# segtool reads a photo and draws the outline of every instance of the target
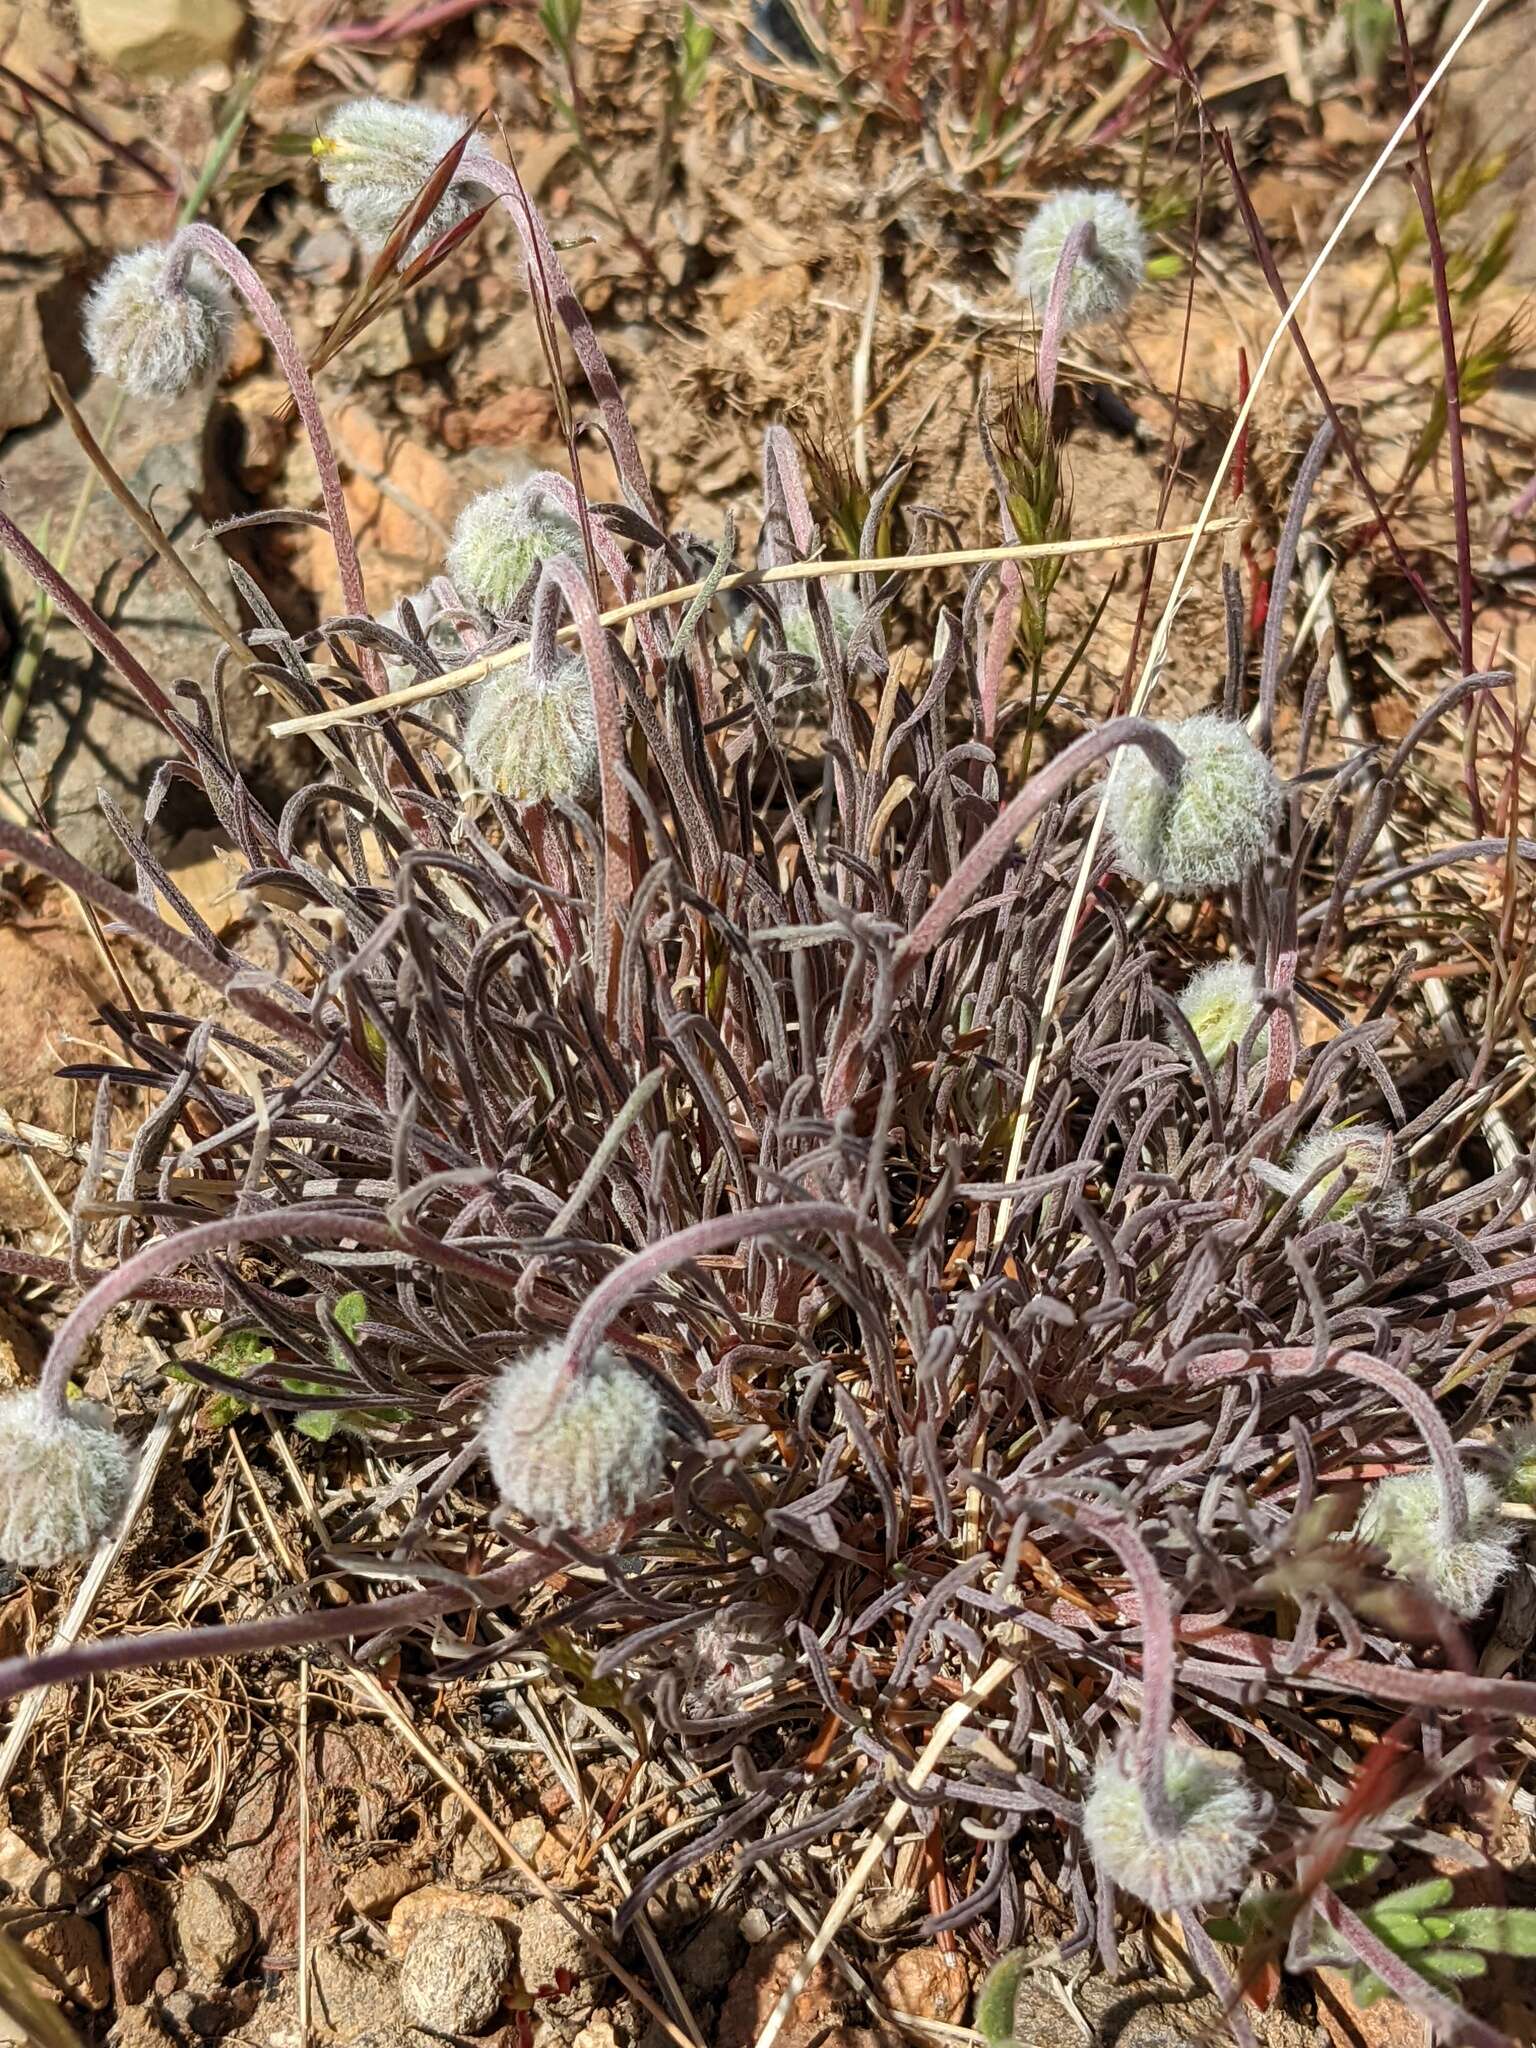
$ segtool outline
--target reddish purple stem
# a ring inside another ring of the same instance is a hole
[[[344,608],[351,617],[368,617],[364,583],[335,456],[313,382],[295,339],[274,299],[247,258],[225,235],[204,222],[182,228],[171,244],[173,263],[167,274],[168,289],[180,284],[194,252],[214,263],[234,284],[265,333],[291,391],[315,458],[340,579]],[[367,664],[375,688],[381,687],[376,658],[369,657]]]
[[[1096,251],[1096,235],[1092,219],[1078,222],[1066,237],[1054,274],[1039,335],[1037,359],[1037,382],[1040,406],[1048,423],[1052,414],[1056,387],[1060,347],[1065,325],[1066,304],[1074,272],[1079,261],[1091,261]]]
[[[611,937],[632,896],[629,798],[623,784],[624,736],[620,695],[604,627],[594,598],[576,564],[563,556],[551,556],[543,565],[539,587],[557,589],[570,612],[581,642],[595,711],[600,786],[604,912],[597,934],[596,979],[611,1022],[615,992],[612,988],[610,966],[616,960]]]
[[[1137,1597],[1142,1633],[1142,1703],[1136,1746],[1137,1780],[1149,1826],[1155,1835],[1166,1842],[1178,1832],[1178,1821],[1167,1791],[1165,1767],[1174,1713],[1175,1641],[1173,1618],[1163,1577],[1153,1557],[1124,1517],[1072,1495],[1056,1497],[1070,1502],[1071,1522],[1114,1550],[1124,1567]]]
[[[1447,1542],[1465,1542],[1469,1524],[1469,1505],[1464,1471],[1453,1440],[1432,1397],[1400,1369],[1353,1349],[1331,1354],[1319,1363],[1313,1348],[1298,1346],[1253,1353],[1226,1351],[1211,1353],[1192,1362],[1186,1374],[1192,1384],[1207,1384],[1257,1371],[1270,1371],[1278,1377],[1307,1378],[1332,1369],[1389,1393],[1410,1417],[1423,1438],[1439,1486],[1442,1521]]]
[[[1138,745],[1165,779],[1176,787],[1182,775],[1185,758],[1175,742],[1151,721],[1128,715],[1111,721],[1075,741],[1041,771],[1009,803],[948,880],[922,919],[897,949],[894,971],[899,985],[939,943],[993,869],[1021,835],[1086,766],[1126,745]]]
[[[524,191],[515,170],[488,154],[466,156],[454,178],[455,184],[477,184],[491,191],[509,211],[522,240],[529,267],[543,278],[606,425],[616,466],[639,506],[654,525],[662,525],[616,377],[555,250],[540,215]]]

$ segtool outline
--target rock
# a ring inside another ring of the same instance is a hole
[[[40,1855],[12,1828],[0,1829],[0,1883],[19,1899],[36,1906],[56,1907],[73,1903],[76,1892],[65,1877],[46,1859]]]
[[[106,1910],[108,1947],[115,2003],[119,2009],[140,2004],[149,1998],[161,1973],[171,1961],[162,1922],[163,1902],[162,1887],[134,1870],[120,1870],[112,1877]]]
[[[573,2038],[570,2048],[620,2048],[620,2042],[607,2011],[601,2011],[594,2014],[591,2019]]]
[[[87,2009],[96,2013],[106,2009],[111,1999],[111,1978],[100,1936],[92,1923],[76,1913],[66,1913],[38,1922],[18,1936],[19,1944],[46,1985]]]
[[[359,1946],[328,1943],[313,1950],[311,1961],[311,1993],[314,2010],[327,2031],[338,2041],[348,2043],[372,2040],[395,2043],[403,2037],[406,2024],[400,1989],[399,1970],[393,1961]]]
[[[421,1928],[436,1918],[455,1913],[486,1917],[500,1924],[511,1938],[515,1933],[519,1914],[515,1902],[499,1894],[471,1892],[436,1884],[423,1886],[401,1897],[391,1913],[388,1930],[388,1942],[392,1955],[402,1957]]]
[[[143,2004],[120,2009],[115,2018],[111,2039],[114,2048],[175,2048],[173,2037],[167,2033],[156,2015]]]
[[[195,1978],[218,1985],[231,1977],[254,1943],[255,1923],[249,1908],[223,1882],[199,1870],[182,1879],[174,1902],[172,1924],[176,1947],[186,1968]]]
[[[750,1907],[743,1913],[739,1925],[742,1938],[749,1946],[755,1947],[767,1939],[771,1932],[771,1923],[761,1907]]]
[[[737,1924],[728,1913],[710,1912],[683,1949],[677,1963],[678,1975],[687,1987],[705,1993],[714,1993],[724,1988],[737,1968],[746,1945]]]
[[[62,845],[84,864],[117,880],[129,874],[128,857],[97,806],[100,787],[136,822],[153,769],[179,751],[156,717],[66,621],[55,619],[36,673],[18,745],[21,770],[44,804]],[[95,489],[70,564],[70,582],[93,603],[167,695],[182,678],[205,685],[222,642],[195,617],[180,590],[110,494]],[[207,532],[204,513],[228,509],[202,412],[184,405],[171,412],[129,407],[112,449],[114,462],[142,504],[152,499],[156,516],[210,596],[231,621],[239,617],[232,588],[215,546],[194,551],[193,544]],[[85,464],[66,423],[60,420],[6,446],[6,510],[35,541],[49,520],[56,547],[79,492]],[[236,685],[226,692],[232,744],[246,774],[268,795],[280,795],[295,779],[303,753],[267,735],[272,702]],[[184,823],[208,823],[203,803],[173,791],[153,836],[162,847]],[[25,618],[34,597],[30,580],[9,558],[0,561],[0,604]],[[84,409],[99,432],[109,399],[100,388],[88,394]],[[0,756],[0,786],[22,801],[14,762]]]
[[[751,2048],[804,1954],[804,1944],[786,1933],[758,1945],[730,1986],[720,2011],[715,2048]],[[778,2040],[783,2048],[827,2048],[844,2025],[857,2026],[867,2017],[862,2001],[830,1963],[820,1962],[792,2003]]]
[[[403,1853],[392,1857],[373,1859],[364,1865],[347,1880],[343,1894],[346,1905],[354,1912],[365,1917],[378,1917],[387,1912],[404,1896],[419,1885],[422,1874],[422,1863],[419,1856]]]
[[[241,2015],[231,1997],[217,1989],[179,1989],[162,1998],[159,2008],[160,2019],[180,2048],[194,2048],[202,2042],[220,2039],[238,2023]]]
[[[211,64],[228,64],[245,33],[245,10],[238,0],[75,0],[81,38],[90,55],[132,77],[180,78]]]
[[[34,294],[24,287],[9,284],[0,294],[0,360],[5,363],[6,375],[0,382],[0,436],[38,423],[46,417],[52,404],[46,382],[49,369],[42,323]]]
[[[0,1388],[10,1388],[35,1379],[41,1362],[40,1346],[28,1325],[5,1305],[0,1305]],[[40,1861],[12,1830],[0,1830],[0,1883],[16,1884],[7,1865],[10,1853],[7,1844],[16,1843],[24,1858]]]
[[[881,1997],[894,2012],[955,2025],[962,2023],[969,2002],[970,1974],[963,1952],[950,1954],[935,1945],[899,1952],[877,1972],[876,1981]]]
[[[448,1913],[424,1922],[413,1937],[401,1967],[399,1986],[408,2018],[441,2032],[470,2035],[486,2032],[498,2016],[512,1976],[512,1945],[502,1924],[482,1915]]]
[[[527,1990],[535,1996],[568,1990],[571,1983],[596,1983],[606,1974],[600,1960],[552,1902],[539,1897],[524,1908],[518,1918],[517,1941],[519,1974]]]
[[[1386,1998],[1363,2010],[1355,2005],[1350,1991],[1348,1973],[1332,1970],[1314,1972],[1313,1981],[1317,1990],[1317,2009],[1332,2048],[1423,2048],[1425,2029],[1416,2016],[1394,1998]]]

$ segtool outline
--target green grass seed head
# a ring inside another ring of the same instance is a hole
[[[586,663],[574,656],[549,677],[537,677],[526,663],[509,665],[493,673],[480,686],[463,739],[464,762],[477,787],[521,804],[540,803],[561,795],[578,799],[592,787],[598,771],[598,738],[595,708]]]
[[[502,485],[473,498],[458,515],[447,558],[447,572],[461,595],[496,616],[507,614],[544,561],[558,554],[581,560],[581,541],[578,529],[564,517],[530,508],[523,484]]]

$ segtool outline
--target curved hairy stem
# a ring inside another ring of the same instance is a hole
[[[1165,1763],[1173,1724],[1175,1668],[1175,1635],[1173,1618],[1162,1573],[1136,1531],[1122,1515],[1070,1495],[1070,1514],[1057,1517],[1063,1524],[1085,1530],[1115,1551],[1130,1579],[1140,1609],[1142,1634],[1142,1703],[1136,1742],[1137,1778],[1149,1826],[1161,1839],[1170,1840],[1177,1832],[1177,1819],[1167,1793]]]
[[[1175,742],[1152,722],[1140,717],[1125,715],[1076,740],[1039,773],[1007,805],[943,887],[922,919],[896,950],[895,971],[899,985],[936,946],[994,868],[1021,835],[1086,766],[1126,745],[1138,745],[1168,782],[1176,786],[1183,772],[1184,756]]]
[[[193,254],[201,254],[223,271],[240,293],[266,335],[290,389],[313,452],[339,572],[345,612],[354,617],[368,616],[363,578],[334,453],[312,379],[294,337],[274,299],[248,259],[226,236],[204,222],[181,228],[171,244],[172,265],[167,274],[167,284],[180,284]],[[370,678],[376,688],[381,686],[376,656],[364,655]]]
[[[1040,407],[1048,422],[1053,409],[1061,342],[1064,328],[1066,303],[1074,271],[1079,261],[1091,261],[1096,251],[1096,235],[1092,219],[1078,222],[1066,237],[1053,277],[1039,334],[1037,357],[1037,383]]]

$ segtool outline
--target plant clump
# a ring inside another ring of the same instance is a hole
[[[1441,1479],[1432,1469],[1378,1479],[1368,1488],[1356,1525],[1356,1536],[1382,1550],[1393,1573],[1428,1593],[1452,1613],[1469,1621],[1481,1612],[1510,1568],[1517,1530],[1499,1514],[1504,1495],[1492,1480],[1477,1471],[1465,1474],[1468,1513],[1465,1529],[1459,1536],[1448,1523]]]
[[[130,1447],[117,1432],[109,1411],[95,1402],[72,1401],[63,1415],[53,1411],[39,1389],[28,1388],[0,1397],[0,1560],[24,1568],[53,1566],[85,1555],[116,1526],[131,1490],[136,1460]]]
[[[1063,330],[1070,331],[1102,323],[1128,307],[1146,278],[1145,234],[1136,208],[1117,193],[1087,188],[1073,188],[1052,194],[1036,211],[1018,244],[1010,266],[1015,288],[1041,312],[1046,307],[1067,240],[1078,227],[1086,223],[1091,231],[1065,290]]]
[[[372,252],[382,247],[400,215],[415,197],[445,154],[461,139],[470,125],[467,119],[423,106],[370,98],[345,103],[328,114],[312,146],[328,198],[365,251]],[[471,181],[475,159],[490,156],[480,136],[471,136],[460,173],[402,255],[405,262],[419,254],[471,213],[477,195]]]
[[[226,284],[211,264],[198,256],[185,263],[171,245],[149,244],[118,256],[87,299],[84,320],[84,342],[94,368],[118,384],[131,399],[152,403],[169,403],[217,377],[226,363],[233,322],[233,303]]]
[[[611,1347],[602,1346],[571,1384],[561,1385],[565,1354],[561,1344],[551,1342],[502,1367],[487,1397],[481,1442],[504,1506],[542,1526],[586,1534],[622,1518],[655,1493],[662,1482],[670,1427],[666,1410],[652,1383]]]
[[[1096,1768],[1083,1809],[1083,1836],[1101,1869],[1120,1888],[1160,1912],[1199,1907],[1238,1891],[1253,1871],[1272,1804],[1231,1755],[1174,1740],[1163,1752],[1163,1772],[1172,1825],[1164,1831],[1155,1826],[1132,1753],[1121,1748],[1107,1754]]]
[[[1239,722],[1211,712],[1176,721],[1153,721],[1176,742],[1186,761],[1181,777],[1174,784],[1141,751],[1125,748],[1117,758],[1107,780],[1103,801],[1119,864],[1136,881],[1158,887],[1177,897],[1193,897],[1237,885],[1257,867],[1273,842],[1284,804],[1274,766]]]

